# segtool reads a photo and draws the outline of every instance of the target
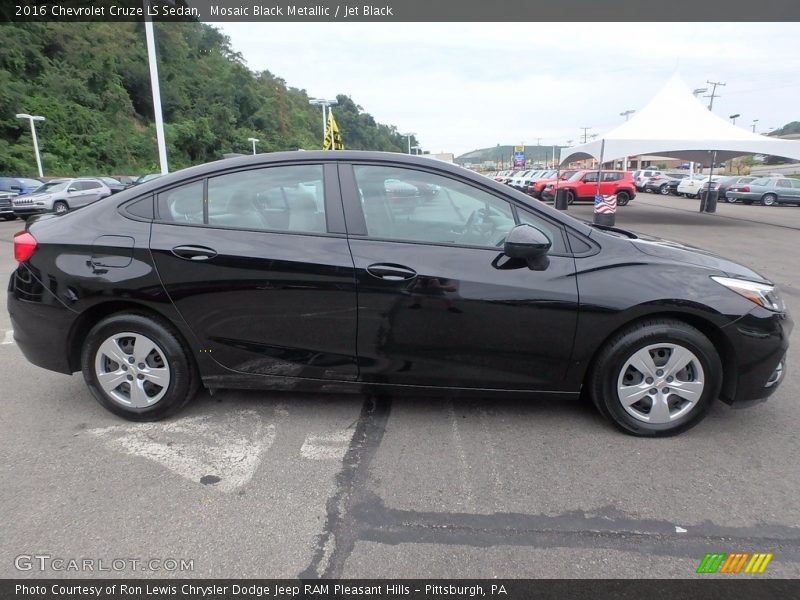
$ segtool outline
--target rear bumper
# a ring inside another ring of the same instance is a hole
[[[50,370],[67,374],[73,373],[69,365],[68,348],[69,333],[78,314],[68,308],[23,265],[12,273],[8,288],[7,304],[16,343],[28,361],[37,366]]]
[[[779,388],[786,376],[786,359],[793,322],[788,313],[777,314],[758,307],[750,313],[723,329],[733,344],[737,358],[734,385],[727,397],[723,394],[722,400],[738,408],[760,403],[768,398]]]

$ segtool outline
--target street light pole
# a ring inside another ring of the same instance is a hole
[[[738,114],[733,114],[729,116],[729,117],[734,125],[735,125],[736,121],[737,118],[741,116],[741,115],[737,113]]]
[[[632,109],[630,109],[620,113],[620,116],[624,116],[627,122],[630,116],[630,115],[635,113],[636,111]]]
[[[413,132],[409,132],[411,133],[402,133],[400,134],[407,137],[408,147],[408,154],[411,154],[411,137],[416,134]]]
[[[144,0],[145,17],[144,22],[150,75],[157,140],[160,168],[162,176],[168,174],[168,167],[165,137],[161,103],[160,90],[156,52],[153,29],[152,17],[145,16],[149,14],[149,0]]]
[[[260,140],[256,138],[251,137],[247,139],[252,143],[252,152],[254,156],[256,153],[256,145]]]
[[[29,121],[38,171],[39,178],[43,177],[43,169],[38,144],[38,140],[36,132],[35,123],[37,121],[42,121],[46,120],[44,116],[32,115],[25,113],[18,113],[15,118],[26,119]]]
[[[759,120],[760,119],[754,119],[752,122],[752,132],[755,133],[756,129],[756,125]]]

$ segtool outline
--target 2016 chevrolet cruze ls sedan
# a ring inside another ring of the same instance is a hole
[[[62,373],[82,372],[90,391],[104,407],[131,420],[155,420],[175,412],[190,400],[199,387],[288,390],[524,395],[568,399],[585,393],[608,419],[625,432],[648,436],[677,433],[697,423],[717,398],[735,405],[766,399],[781,383],[791,322],[774,284],[742,265],[681,245],[583,224],[497,182],[445,163],[405,155],[344,151],[283,153],[236,158],[187,169],[125,191],[74,213],[36,218],[14,239],[18,267],[10,279],[8,304],[17,343],[31,363]]]

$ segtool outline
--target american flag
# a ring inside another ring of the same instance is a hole
[[[595,196],[594,203],[594,212],[601,214],[615,214],[617,206],[617,199],[616,195],[604,196],[598,194]]]

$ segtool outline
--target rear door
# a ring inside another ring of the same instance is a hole
[[[345,233],[335,165],[298,163],[256,167],[203,178],[160,192],[156,198],[157,218],[152,227],[151,246],[154,261],[168,295],[209,356],[231,370],[256,375],[311,378],[325,380],[352,380],[356,378],[356,293],[353,265]]]
[[[777,180],[776,191],[778,195],[778,202],[790,203],[795,201],[796,188],[793,188],[791,180],[787,178],[782,178]]]
[[[341,181],[351,247],[358,285],[358,351],[361,379],[373,383],[500,389],[563,390],[565,370],[571,354],[577,320],[577,288],[574,258],[567,253],[562,227],[530,209],[523,211],[495,192],[435,170],[376,164],[341,166]],[[501,252],[506,234],[521,220],[540,228],[553,242],[549,267],[539,272],[508,260]],[[387,199],[387,184],[391,179],[436,192],[409,212],[398,211]]]

